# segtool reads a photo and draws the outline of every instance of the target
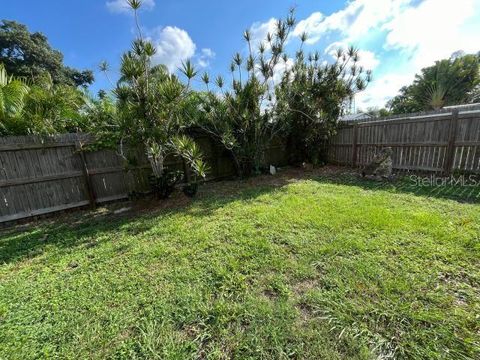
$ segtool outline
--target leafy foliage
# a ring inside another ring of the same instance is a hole
[[[18,117],[24,107],[25,101],[25,97],[29,90],[29,87],[21,80],[9,75],[2,64],[0,64],[0,134],[8,134],[11,128],[17,125],[18,121]]]
[[[414,82],[410,85],[400,89],[400,94],[389,101],[388,106],[394,114],[417,112],[441,108],[445,106],[463,104],[478,101],[480,92],[480,54],[470,54],[437,61],[433,66],[422,69],[420,74],[416,75]]]
[[[21,80],[8,80],[8,85],[4,87],[2,98],[6,100],[6,105],[2,117],[2,134],[7,135],[48,134],[52,134],[87,130],[86,119],[82,111],[86,101],[86,94],[75,87],[64,85],[54,85],[49,74],[45,72],[36,82],[28,86]],[[5,70],[1,75],[5,80]],[[11,98],[15,98],[13,104]]]
[[[167,171],[158,177],[154,174],[149,177],[150,186],[155,196],[159,199],[167,199],[174,191],[176,186],[183,178],[183,174],[179,171]]]
[[[195,176],[199,176],[205,178],[208,171],[208,167],[202,159],[202,153],[198,145],[190,138],[184,135],[173,137],[171,141],[172,147],[176,152],[178,156],[182,157],[191,167],[193,171]]]
[[[81,111],[85,105],[86,99],[86,95],[80,90],[74,87],[62,84],[54,85],[50,77],[47,72],[44,76],[43,81],[31,86],[30,90],[25,100],[25,105],[22,114],[22,121],[25,127],[23,133],[46,134],[50,134],[82,131],[85,127],[84,122],[84,117]]]
[[[321,146],[335,131],[338,119],[344,110],[344,104],[358,92],[363,91],[370,80],[371,74],[358,65],[359,58],[358,51],[351,46],[348,50],[337,49],[335,63],[323,63],[318,53],[311,54],[306,58],[303,50],[298,51],[292,68],[285,72],[280,83],[276,88],[276,98],[275,115],[277,120],[285,125],[284,132],[287,142],[288,152],[291,163],[299,163],[305,161],[309,161],[315,164],[321,161],[322,154],[320,152]],[[306,35],[301,35],[302,44],[306,39]]]
[[[83,123],[83,131],[90,133],[95,135],[95,143],[87,145],[92,149],[97,148],[113,148],[117,146],[120,140],[121,134],[121,125],[119,121],[117,106],[115,99],[105,93],[100,92],[98,97],[87,97],[86,100],[85,105],[82,109]]]
[[[386,117],[390,115],[390,111],[389,110],[385,108],[374,107],[370,107],[366,109],[366,113],[373,116],[374,117]]]
[[[210,79],[207,73],[202,79],[207,88],[206,93],[200,94],[201,102],[201,113],[197,124],[219,141],[231,154],[236,166],[238,175],[248,175],[253,171],[258,173],[264,164],[263,159],[265,150],[274,137],[280,130],[280,123],[272,120],[272,102],[274,98],[275,76],[277,69],[286,62],[284,54],[285,46],[295,22],[293,9],[286,18],[277,21],[274,33],[269,33],[264,41],[256,49],[249,31],[245,31],[244,35],[249,51],[248,56],[244,59],[239,52],[235,54],[230,67],[232,79],[229,89],[225,89],[225,81],[221,76],[217,77],[215,82],[218,88],[218,93],[209,88]]]
[[[81,71],[68,67],[63,64],[63,55],[57,50],[51,48],[47,38],[44,34],[38,32],[30,33],[25,25],[13,21],[3,20],[0,24],[0,63],[4,63],[6,69],[8,73],[17,77],[22,77],[34,80],[48,72],[51,76],[54,84],[60,84],[74,86],[85,86],[93,83],[94,79],[92,71]]]
[[[217,93],[210,89],[210,77],[206,73],[202,78],[207,88],[206,92],[199,95],[202,104],[199,125],[213,136],[231,153],[236,164],[239,175],[248,175],[252,170],[258,173],[264,165],[263,157],[265,150],[275,136],[284,136],[287,140],[292,162],[312,161],[319,156],[313,152],[320,142],[328,138],[334,131],[337,120],[344,108],[344,103],[357,92],[363,90],[370,79],[370,74],[357,65],[359,60],[358,51],[353,48],[337,53],[336,61],[332,64],[323,64],[318,53],[310,54],[306,60],[302,44],[307,40],[307,34],[302,34],[300,38],[302,45],[294,59],[289,57],[285,47],[295,23],[294,9],[283,19],[277,20],[274,33],[268,33],[265,39],[259,44],[254,44],[250,32],[245,30],[244,36],[248,49],[248,55],[245,59],[239,52],[234,55],[231,65],[232,81],[229,89],[225,90],[223,77],[216,78]]]
[[[131,50],[122,55],[120,71],[121,75],[114,92],[117,99],[120,142],[128,145],[132,148],[140,145],[145,147],[155,177],[159,179],[169,175],[165,173],[165,158],[171,154],[181,157],[186,164],[185,175],[186,180],[190,170],[201,178],[206,176],[206,166],[203,162],[201,152],[192,140],[186,137],[185,131],[191,112],[191,103],[189,99],[191,93],[190,82],[196,75],[196,71],[190,61],[185,62],[181,70],[188,80],[187,86],[183,84],[174,74],[169,73],[165,65],[152,65],[152,58],[155,54],[156,50],[152,43],[144,39],[138,21],[138,11],[141,6],[141,1],[130,0],[129,4],[133,11],[138,30],[138,38],[133,41]],[[154,182],[159,186],[168,185],[170,181],[166,178]],[[101,70],[107,72],[109,64],[101,63]]]
[[[294,58],[289,57],[285,49],[296,21],[293,9],[284,19],[278,19],[274,31],[257,45],[248,30],[243,34],[248,50],[247,56],[237,53],[233,56],[231,65],[232,81],[228,84],[221,75],[212,80],[207,72],[200,77],[206,87],[206,92],[196,92],[191,89],[191,83],[199,74],[190,60],[184,62],[180,71],[187,80],[186,85],[174,74],[170,73],[165,66],[151,63],[157,49],[143,36],[138,16],[142,1],[130,0],[129,4],[133,12],[138,34],[131,47],[122,57],[119,78],[114,91],[115,103],[104,94],[98,99],[90,99],[79,91],[56,83],[53,75],[45,84],[48,73],[39,71],[25,107],[23,132],[48,133],[71,131],[90,131],[97,136],[99,146],[116,147],[120,141],[120,151],[128,164],[129,155],[123,152],[139,145],[144,146],[156,177],[163,177],[165,158],[173,154],[183,159],[185,179],[189,183],[191,172],[195,181],[200,177],[205,177],[207,169],[200,151],[193,141],[186,136],[188,128],[198,126],[211,135],[230,153],[239,175],[243,177],[266,169],[264,158],[265,151],[274,138],[281,136],[287,140],[292,162],[309,161],[318,162],[317,144],[333,134],[337,119],[342,112],[345,102],[357,92],[363,90],[371,75],[358,66],[358,52],[352,48],[338,53],[334,64],[323,64],[318,53],[309,55],[307,60],[302,48],[309,35],[300,35],[302,46]],[[23,32],[22,39],[27,43],[26,28],[10,23],[3,24],[13,29],[5,32]],[[41,34],[33,34],[41,46],[52,51]],[[109,65],[102,61],[100,68],[108,77]],[[16,55],[11,50],[8,56]]]

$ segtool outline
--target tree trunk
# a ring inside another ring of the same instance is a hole
[[[184,175],[184,183],[188,184],[189,183],[190,183],[191,176],[190,175],[190,170],[188,166],[186,161],[183,159],[182,158],[182,163]]]
[[[236,176],[241,178],[242,176],[243,178],[243,172],[239,162],[233,150],[229,150],[230,155],[234,165]]]
[[[163,176],[164,168],[164,158],[163,154],[159,153],[161,154],[149,154],[148,157],[153,173],[155,177],[159,178]]]

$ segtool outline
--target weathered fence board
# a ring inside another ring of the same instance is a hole
[[[127,198],[131,192],[145,192],[149,190],[149,183],[148,179],[151,169],[144,152],[140,149],[133,154],[136,164],[126,167],[123,158],[115,151],[106,149],[95,151],[86,151],[83,145],[91,141],[92,137],[86,134],[65,134],[46,138],[36,136],[0,137],[0,223],[72,208],[102,203]],[[211,169],[208,179],[222,178],[234,175],[234,167],[230,157],[207,137],[197,134],[195,137]],[[285,154],[282,144],[277,143],[265,153],[267,162],[276,165],[286,165]],[[182,170],[182,163],[176,158],[167,158],[165,165],[173,169]]]
[[[140,149],[135,155],[135,164],[126,168],[124,160],[113,150],[85,151],[82,145],[92,140],[88,134],[66,134],[46,138],[34,136],[0,138],[0,223],[71,208],[102,203],[127,197],[131,192],[144,192],[149,190],[148,177],[151,171],[144,152]],[[445,110],[439,112],[396,117],[387,119],[344,125],[332,139],[328,147],[329,162],[357,166],[363,166],[370,162],[378,148],[392,146],[394,168],[398,170],[440,172],[446,174],[456,171],[474,173],[480,173],[480,109],[459,111]],[[234,165],[226,152],[207,137],[196,134],[196,138],[211,169],[209,178],[214,179],[234,175]],[[286,155],[283,143],[276,141],[265,153],[266,164],[286,165]],[[182,170],[182,163],[170,157],[165,164],[171,168]]]
[[[474,109],[457,112],[457,110],[444,110],[437,112],[394,117],[389,119],[348,124],[343,124],[336,135],[329,142],[328,158],[330,162],[340,164],[358,166],[364,166],[370,162],[378,149],[384,147],[391,147],[393,151],[393,167],[398,170],[428,172],[440,172],[446,174],[456,172],[480,173],[480,109]]]

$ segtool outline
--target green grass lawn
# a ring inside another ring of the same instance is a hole
[[[480,359],[480,206],[474,193],[465,203],[465,190],[414,189],[405,183],[383,184],[355,179],[349,176],[325,176],[320,173],[293,180],[295,173],[287,172],[276,177],[263,177],[243,182],[225,182],[202,187],[197,200],[173,199],[160,209],[150,209],[114,217],[100,212],[71,214],[0,233],[0,359],[66,358],[171,359],[368,359],[376,358],[445,359]]]

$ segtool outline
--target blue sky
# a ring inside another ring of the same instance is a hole
[[[191,58],[198,67],[207,71],[213,76],[227,73],[232,55],[237,51],[245,51],[242,34],[245,29],[250,28],[257,39],[262,39],[273,25],[275,18],[284,16],[292,5],[296,5],[298,25],[293,34],[299,34],[305,30],[309,33],[308,50],[318,50],[327,62],[331,60],[330,50],[352,44],[361,49],[361,64],[373,71],[373,81],[365,92],[358,95],[356,101],[357,107],[381,106],[390,98],[395,95],[400,87],[411,82],[416,72],[438,59],[449,57],[454,51],[480,52],[480,0],[354,0],[350,1],[320,0],[244,0],[240,1],[212,0],[144,0],[144,9],[141,13],[142,29],[157,47],[158,52],[155,61],[167,64],[173,72],[185,58]],[[115,77],[120,56],[129,47],[134,35],[134,25],[132,15],[122,7],[125,0],[16,0],[3,3],[1,18],[15,20],[27,25],[31,31],[40,31],[47,35],[53,47],[63,51],[66,65],[97,70],[99,62],[106,59],[112,66],[111,77]],[[103,75],[96,72],[96,82],[90,89],[95,92],[99,89],[110,87]],[[288,47],[293,57],[298,42],[291,40]]]

